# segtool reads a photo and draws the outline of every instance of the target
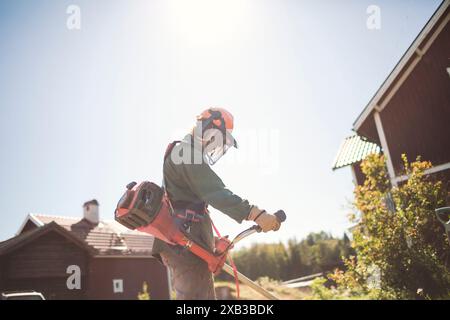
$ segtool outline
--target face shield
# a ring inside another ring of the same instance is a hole
[[[213,165],[232,147],[238,148],[237,143],[231,133],[231,130],[226,130],[225,137],[222,132],[218,129],[213,128],[205,131],[203,135],[203,141],[208,141],[204,149],[204,154],[208,161],[210,165]]]

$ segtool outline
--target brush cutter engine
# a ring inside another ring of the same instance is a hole
[[[127,189],[119,201],[115,213],[115,220],[130,229],[135,229],[149,233],[165,242],[173,245],[177,244],[175,240],[179,231],[173,222],[171,214],[170,206],[162,188],[151,182],[145,181],[140,184],[133,182],[127,185]]]
[[[151,182],[145,181],[138,185],[135,181],[127,185],[127,189],[119,201],[115,213],[115,220],[130,229],[135,229],[150,234],[163,241],[171,245],[179,245],[187,249],[207,263],[210,271],[216,274],[220,271],[226,260],[228,251],[233,247],[232,242],[226,237],[217,237],[215,243],[215,250],[213,252],[194,242],[185,231],[176,224],[170,202],[163,189],[159,186]]]

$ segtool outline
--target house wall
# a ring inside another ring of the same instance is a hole
[[[89,289],[87,294],[89,299],[137,299],[138,293],[141,292],[144,281],[148,283],[148,289],[151,299],[169,299],[168,281],[166,268],[154,258],[129,258],[92,258],[89,269],[90,275]],[[123,292],[114,293],[113,288],[113,279],[121,279],[123,283]]]
[[[446,69],[450,67],[450,26],[448,22],[432,45],[406,80],[380,114],[390,153],[396,175],[402,175],[402,167],[401,154],[405,153],[411,161],[420,155],[424,160],[429,160],[435,165],[444,164],[450,162],[450,77]]]
[[[149,287],[149,292],[152,299],[169,299],[168,281],[166,268],[154,258],[150,257],[146,258],[120,257],[90,257],[85,249],[78,246],[57,232],[48,232],[35,240],[1,256],[0,257],[0,291],[34,290],[43,293],[46,299],[137,299],[138,293],[142,291],[143,282],[146,281]],[[67,268],[72,265],[78,266],[80,270],[81,287],[77,289],[68,289],[67,280],[73,273],[67,273]],[[123,283],[123,292],[113,293],[113,279],[121,279]]]
[[[444,182],[444,186],[447,191],[449,192],[447,198],[447,202],[446,206],[450,206],[450,169],[446,170],[444,170],[436,173],[431,176],[433,176],[437,179]]]
[[[83,299],[85,295],[87,263],[88,259],[85,250],[77,246],[56,232],[51,232],[41,236],[41,237],[26,245],[0,257],[1,272],[0,285],[0,291],[27,290],[33,290],[42,292],[47,299]],[[67,269],[71,265],[76,265],[80,267],[81,273],[81,290],[69,290],[66,285],[67,279],[70,275],[66,273]]]
[[[352,168],[354,180],[354,183],[358,185],[363,185],[366,177],[361,168],[361,161],[358,162],[353,164],[352,163]]]
[[[38,228],[38,227],[35,223],[30,220],[28,220],[24,226],[20,233],[22,234],[23,233]]]

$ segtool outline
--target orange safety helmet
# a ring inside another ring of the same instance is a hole
[[[223,122],[225,128],[228,130],[232,131],[234,127],[234,118],[232,114],[230,112],[223,108],[210,108],[208,109],[203,111],[197,118],[197,120],[205,120],[212,119],[212,123],[219,129],[222,125]]]
[[[197,118],[198,121],[202,121],[202,130],[203,132],[207,130],[212,128],[220,130],[225,137],[226,134],[230,135],[233,141],[233,146],[237,148],[237,143],[235,139],[231,136],[234,126],[234,117],[230,112],[223,108],[210,108],[203,111]]]
[[[202,128],[202,135],[208,130],[211,129],[218,129],[222,133],[223,137],[223,142],[221,150],[217,150],[212,152],[208,157],[210,161],[210,164],[214,164],[228,149],[228,148],[233,147],[238,148],[237,143],[232,134],[234,126],[234,117],[230,112],[223,108],[210,108],[205,110],[197,117],[197,121],[201,122]]]

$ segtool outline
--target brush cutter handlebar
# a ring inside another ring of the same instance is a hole
[[[230,247],[238,242],[254,233],[258,233],[262,231],[262,229],[259,225],[255,225],[251,227],[238,234],[232,241],[230,245]],[[277,218],[280,223],[284,222],[286,219],[286,215],[284,211],[283,210],[279,210],[274,214]]]
[[[230,242],[227,237],[223,238],[219,238],[217,243],[222,243],[223,247],[223,251],[221,251],[221,258],[219,264],[215,262],[212,266],[208,263],[210,270],[214,270],[214,274],[222,269],[229,274],[235,277],[236,281],[236,286],[237,296],[239,299],[239,280],[248,285],[252,288],[266,297],[270,299],[278,300],[279,299],[266,290],[259,286],[237,271],[236,267],[232,259],[228,254],[229,250],[233,248],[236,243],[249,236],[252,234],[261,232],[262,228],[258,225],[254,225],[240,233]],[[279,222],[281,223],[286,220],[286,215],[283,210],[279,210],[274,214]],[[228,255],[231,265],[231,267],[225,263],[225,259]],[[218,233],[217,229],[215,233]]]

